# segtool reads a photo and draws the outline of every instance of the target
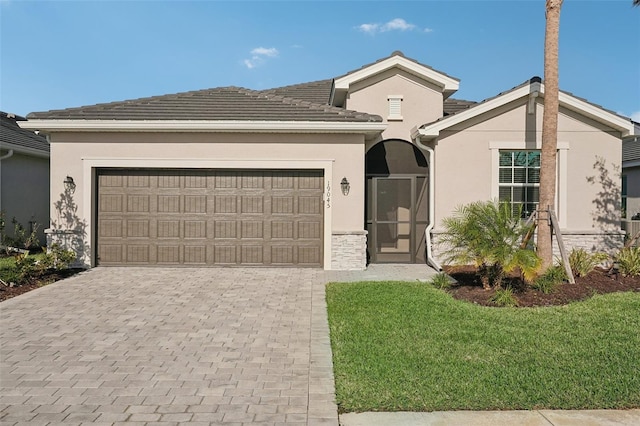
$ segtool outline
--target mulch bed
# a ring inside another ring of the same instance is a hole
[[[585,276],[576,278],[576,284],[566,283],[559,285],[550,294],[545,294],[528,286],[517,276],[510,276],[504,283],[512,287],[519,307],[563,305],[568,303],[587,299],[595,294],[600,294],[631,291],[640,292],[640,277],[609,276],[605,270],[597,269]],[[489,300],[495,294],[495,290],[484,290],[477,276],[475,266],[457,266],[455,267],[445,267],[445,271],[457,281],[449,290],[454,298],[486,306],[497,306]]]
[[[84,270],[80,268],[73,269],[69,269],[58,271],[51,271],[39,277],[31,279],[29,282],[17,286],[11,287],[0,284],[0,302],[36,289],[59,280],[72,276]]]

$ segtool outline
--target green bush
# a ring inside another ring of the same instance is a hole
[[[439,273],[434,276],[430,282],[430,284],[436,288],[441,289],[446,289],[451,287],[452,283],[452,282],[447,274],[443,273]]]
[[[609,256],[605,253],[589,253],[583,249],[573,249],[569,256],[569,263],[574,276],[577,277],[585,276],[595,268],[595,267],[609,259]]]
[[[6,283],[13,283],[16,285],[21,285],[33,279],[39,278],[43,276],[49,271],[67,269],[71,263],[76,259],[75,251],[62,249],[59,245],[53,244],[46,253],[38,254],[34,255],[26,253],[20,253],[10,258],[11,262],[4,262],[0,272],[0,279]]]
[[[618,263],[618,267],[621,274],[625,276],[636,276],[640,275],[640,247],[625,247],[617,254],[616,259]]]
[[[42,261],[43,266],[47,269],[54,269],[58,270],[67,269],[72,262],[76,259],[76,253],[72,250],[67,250],[62,248],[57,244],[54,243],[47,249]]]
[[[518,268],[528,282],[536,276],[541,263],[539,258],[533,250],[520,247],[522,238],[530,228],[522,223],[519,212],[514,213],[511,204],[487,201],[473,203],[458,207],[453,216],[443,219],[445,231],[440,242],[444,247],[446,262],[461,265],[473,264],[478,267],[478,271],[484,288],[501,287],[504,275]]]
[[[563,266],[561,265],[554,265],[548,269],[544,274],[540,276],[532,283],[532,287],[546,294],[550,293],[554,290],[556,286],[562,284],[567,278],[567,276]]]
[[[500,288],[496,290],[495,294],[491,297],[490,301],[501,307],[514,307],[518,305],[518,303],[513,293],[513,289],[510,287],[505,288]]]

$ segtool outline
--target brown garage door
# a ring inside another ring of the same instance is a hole
[[[323,171],[221,170],[195,170],[103,169],[98,171],[97,234],[98,265],[213,265],[300,266],[321,267],[323,262]]]

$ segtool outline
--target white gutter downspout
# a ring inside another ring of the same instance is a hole
[[[435,208],[434,204],[435,198],[434,188],[435,188],[433,163],[434,155],[434,149],[421,143],[419,136],[414,139],[415,144],[420,148],[428,152],[428,160],[427,158],[429,173],[428,179],[429,181],[429,204],[428,215],[429,223],[425,230],[426,247],[427,255],[427,263],[434,267],[437,271],[441,271],[442,269],[441,265],[433,258],[431,244],[431,231],[434,226]]]
[[[7,154],[3,155],[5,156],[0,157],[0,161],[3,160],[7,159],[13,156],[14,152],[14,150],[12,149],[10,149]]]

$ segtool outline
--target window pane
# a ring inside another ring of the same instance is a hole
[[[512,183],[512,169],[500,169],[499,172],[499,182],[502,183]]]
[[[515,151],[514,154],[514,165],[523,167],[527,165],[527,152],[525,151]]]
[[[519,187],[514,187],[513,190],[513,197],[511,201],[513,202],[517,202],[519,203],[524,201],[525,188]]]
[[[526,188],[526,197],[527,195],[526,201],[529,202],[538,203],[539,201],[539,188],[537,187],[530,187]]]
[[[502,201],[511,201],[511,187],[500,187],[499,190],[499,200]]]
[[[514,183],[526,183],[526,169],[522,168],[514,168]]]
[[[538,169],[528,169],[528,179],[527,183],[539,183],[540,181],[540,170]]]
[[[512,152],[510,151],[500,151],[500,166],[512,166]]]
[[[540,167],[540,152],[538,151],[531,151],[529,152],[528,153],[528,166],[531,167]]]

